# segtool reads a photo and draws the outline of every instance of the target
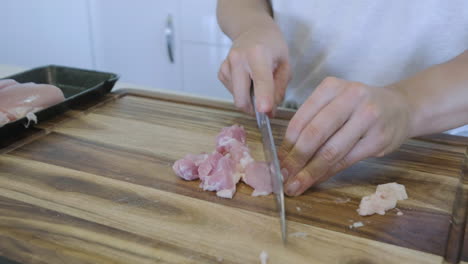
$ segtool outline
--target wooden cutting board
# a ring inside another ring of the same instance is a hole
[[[273,197],[251,197],[251,187],[240,184],[233,200],[219,198],[212,192],[204,192],[198,187],[199,183],[183,181],[174,175],[171,164],[188,153],[212,152],[215,136],[222,127],[237,123],[245,127],[254,158],[262,159],[262,148],[255,120],[234,110],[230,104],[210,100],[128,90],[112,94],[99,101],[90,101],[4,144],[0,157],[0,256],[22,263],[260,263],[259,256],[263,250],[269,254],[269,263],[442,263],[444,256],[455,259],[463,237],[465,195],[456,195],[464,162],[467,139],[442,135],[409,141],[395,152],[379,159],[369,159],[359,163],[318,187],[297,198],[286,198],[289,244],[283,246]],[[403,215],[399,217],[393,209],[383,216],[360,217],[356,211],[361,197],[374,192],[376,184],[397,182],[405,185],[410,198],[397,204]],[[281,112],[279,118],[272,121],[275,138],[279,144],[288,122],[288,112]],[[460,216],[455,226],[451,217],[454,206]],[[363,222],[364,227],[352,228],[353,222]]]

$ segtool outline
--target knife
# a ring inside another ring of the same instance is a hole
[[[253,107],[255,111],[256,118],[258,126],[262,136],[263,147],[265,159],[269,166],[272,183],[272,188],[276,198],[277,209],[279,213],[281,228],[282,239],[283,243],[287,243],[287,232],[286,227],[285,206],[284,202],[283,181],[283,177],[281,171],[280,166],[272,133],[269,117],[265,113],[261,113],[257,111],[253,86],[253,81],[251,87],[250,94]]]

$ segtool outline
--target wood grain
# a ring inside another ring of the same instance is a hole
[[[281,243],[274,202],[271,197],[252,197],[250,187],[240,184],[233,201],[219,198],[210,192],[201,192],[197,182],[187,182],[177,178],[171,170],[172,162],[186,154],[213,150],[214,137],[222,127],[236,123],[243,125],[248,132],[248,143],[256,159],[261,159],[263,153],[255,120],[237,112],[223,103],[214,103],[214,107],[207,107],[204,100],[181,103],[177,97],[139,93],[129,95],[122,93],[108,96],[102,102],[79,108],[40,126],[43,135],[9,148],[0,158],[0,255],[25,263],[102,263],[258,263],[258,255],[263,250],[268,250],[272,263],[440,263],[445,255],[453,206],[465,149],[463,142],[451,137],[445,142],[443,137],[411,140],[395,152],[383,158],[363,161],[300,197],[286,199],[289,233],[301,232],[307,236],[292,236],[286,248]],[[399,217],[394,210],[383,216],[359,217],[355,211],[362,196],[373,192],[376,185],[393,181],[405,184],[410,198],[397,205],[405,214]],[[279,144],[287,125],[289,113],[284,113],[273,121],[275,140]],[[365,227],[349,229],[353,221],[362,221]]]
[[[465,153],[465,157],[460,176],[460,182],[457,188],[453,210],[451,219],[451,223],[446,250],[445,259],[450,263],[456,263],[456,261],[460,260],[468,261],[468,228],[467,224],[468,220],[468,148]]]
[[[83,171],[103,176],[182,194],[235,207],[264,212],[270,215],[276,215],[275,208],[270,198],[256,198],[250,196],[251,189],[242,183],[234,201],[217,198],[213,193],[203,192],[197,187],[198,183],[181,181],[175,177],[166,177],[172,174],[172,161],[162,156],[137,151],[109,145],[97,145],[96,143],[60,134],[53,133],[47,139],[29,145],[12,153],[18,156],[60,166]],[[344,232],[357,232],[349,229],[349,219],[359,220],[355,211],[363,192],[372,192],[373,186],[366,181],[385,181],[386,177],[379,180],[377,175],[368,169],[371,165],[361,163],[318,188],[312,194],[294,199],[286,198],[289,217],[303,223],[307,223],[324,226],[333,230]],[[444,212],[434,213],[438,210],[447,211],[451,204],[443,201],[443,191],[437,196],[430,196],[433,204],[427,203],[428,197],[418,197],[419,202],[415,195],[413,200],[405,201],[407,208],[401,207],[408,216],[395,223],[394,211],[391,217],[373,217],[364,229],[359,230],[362,236],[374,237],[373,229],[390,223],[396,227],[392,230],[380,230],[381,234],[388,231],[393,233],[377,238],[381,240],[396,244],[441,254],[444,247],[444,240],[420,245],[416,242],[422,240],[429,240],[444,233],[448,227],[449,214]],[[420,226],[412,222],[414,217],[408,217],[416,211],[415,217],[426,215],[426,224],[435,227],[425,232],[419,232]],[[388,167],[379,166],[387,177],[398,177],[406,171]],[[435,183],[431,183],[428,176],[425,186],[429,191],[439,190],[443,187]],[[412,191],[409,186],[419,183],[420,179],[410,176],[407,182],[403,182],[409,187],[408,192]],[[341,211],[340,215],[335,214],[337,209]],[[350,202],[343,203],[348,197]],[[432,207],[433,213],[429,210],[428,206]],[[296,211],[298,207],[302,208],[300,212]],[[405,240],[400,239],[405,236]]]
[[[161,239],[184,250],[191,249],[202,254],[221,257],[228,263],[255,263],[261,250],[267,250],[276,263],[306,263],[312,259],[324,263],[331,260],[341,263],[352,258],[365,262],[371,261],[385,252],[381,263],[390,263],[396,260],[415,263],[438,263],[440,257],[348,235],[291,221],[288,226],[290,233],[303,232],[308,235],[304,238],[291,238],[286,248],[282,246],[276,218],[251,211],[228,207],[189,197],[126,182],[101,177],[78,171],[5,155],[0,160],[2,168],[0,188],[4,197],[96,223],[131,232],[148,239]],[[114,240],[113,236],[105,237],[91,236],[94,232],[84,233],[81,227],[76,230],[67,225],[58,226],[29,219],[20,219],[5,215],[1,221],[7,225],[6,230],[32,228],[60,233],[65,244],[74,243],[66,241],[75,233],[81,233],[77,239],[100,240],[104,243],[108,240]],[[352,253],[361,248],[369,250],[365,256],[358,256]],[[127,249],[124,244],[120,244],[121,249]],[[82,244],[85,249],[89,250],[88,245]],[[6,232],[5,236],[15,236]],[[59,202],[53,197],[60,197]],[[50,246],[46,242],[44,247]]]
[[[55,262],[64,263],[112,263],[119,262],[124,259],[132,263],[154,263],[155,260],[173,263],[184,262],[193,259],[207,263],[213,263],[217,261],[209,256],[202,254],[197,254],[189,249],[183,250],[153,238],[147,238],[109,226],[98,224],[94,222],[71,216],[55,211],[2,197],[0,201],[1,207],[0,241],[3,246],[2,251],[8,257],[16,257],[19,262],[32,262],[43,261],[47,263]],[[21,250],[21,256],[12,253]],[[25,239],[29,243],[24,243]]]

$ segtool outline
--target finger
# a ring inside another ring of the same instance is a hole
[[[289,63],[286,61],[279,64],[274,73],[275,93],[275,105],[279,104],[283,101],[286,89],[288,84],[291,79],[291,72]]]
[[[332,77],[328,77],[322,82],[298,110],[294,115],[289,124],[282,144],[280,148],[284,153],[288,153],[292,149],[303,130],[320,111],[323,108],[333,100],[339,93],[343,84],[343,81]]]
[[[231,80],[234,98],[234,102],[237,107],[247,113],[252,113],[253,109],[251,104],[250,93],[250,89],[251,81],[250,76],[243,65],[241,59],[239,55],[234,55],[237,53],[231,53],[229,63],[230,61],[231,76]]]
[[[337,163],[344,158],[347,154],[351,152],[353,148],[364,134],[369,130],[375,120],[372,114],[364,110],[358,109],[360,110],[355,111],[346,123],[321,147],[304,169],[303,169],[295,176],[290,178],[285,186],[286,194],[292,196],[296,196],[301,194],[313,185],[325,180],[328,175],[327,173],[334,168]]]
[[[255,97],[257,110],[263,113],[267,113],[271,112],[274,107],[274,84],[272,64],[271,57],[266,55],[264,50],[256,49],[255,52],[250,53],[248,59],[251,72],[251,77],[253,81],[254,85]]]
[[[218,78],[229,91],[233,94],[230,75],[230,68],[229,64],[227,60],[224,60],[220,67],[218,74]]]
[[[280,162],[287,156],[288,152],[285,150],[281,147],[281,146],[277,148],[277,152],[278,158]]]
[[[380,145],[376,144],[374,136],[369,135],[359,140],[355,147],[330,170],[327,174],[334,175],[360,161],[370,157],[375,156],[378,152]]]
[[[303,130],[294,146],[283,161],[283,166],[289,170],[291,176],[297,174],[306,164],[315,153],[337,130],[341,128],[351,115],[353,113],[361,98],[352,95],[351,90],[347,90],[321,110],[309,123]]]

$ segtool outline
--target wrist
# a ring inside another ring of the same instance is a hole
[[[424,122],[424,115],[422,110],[417,103],[417,101],[411,94],[407,88],[404,84],[398,82],[384,87],[385,88],[397,94],[401,104],[406,108],[408,119],[407,132],[408,138],[412,138],[423,134],[420,132],[424,130],[423,126]]]
[[[277,30],[280,31],[276,23],[273,18],[267,15],[255,15],[249,19],[245,19],[237,28],[228,34],[232,41],[234,41],[238,38],[244,34],[253,30],[258,30],[260,34],[260,32],[266,33]]]

